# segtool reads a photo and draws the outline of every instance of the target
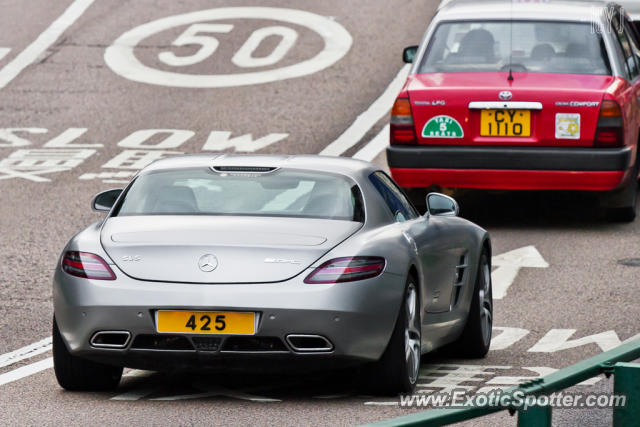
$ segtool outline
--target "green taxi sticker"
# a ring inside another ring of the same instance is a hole
[[[460,124],[456,119],[446,115],[437,115],[439,116],[432,117],[425,125],[422,131],[422,137],[427,138],[463,138],[464,133]]]

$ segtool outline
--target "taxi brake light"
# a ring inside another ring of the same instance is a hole
[[[414,128],[414,123],[409,98],[397,98],[392,108],[390,124],[390,144],[417,144],[417,140]]]
[[[594,141],[594,146],[602,148],[611,148],[622,147],[624,144],[624,138],[622,114],[619,104],[615,101],[611,100],[604,100],[601,105]]]

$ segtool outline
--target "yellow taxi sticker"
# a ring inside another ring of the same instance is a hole
[[[580,139],[580,114],[566,113],[557,113],[555,117],[555,139]]]

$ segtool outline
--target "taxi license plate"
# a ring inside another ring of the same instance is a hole
[[[156,312],[156,319],[157,331],[160,333],[185,333],[208,334],[230,334],[251,335],[255,334],[255,313],[251,312],[214,312],[168,311],[160,310]]]
[[[481,111],[481,125],[480,136],[528,137],[531,133],[530,128],[530,110],[502,109],[490,109]]]

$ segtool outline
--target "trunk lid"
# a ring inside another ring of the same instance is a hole
[[[462,73],[440,73],[418,74],[410,77],[407,85],[418,143],[426,145],[567,146],[592,146],[601,102],[606,91],[616,80],[613,76],[599,75],[532,73],[514,73],[514,81],[507,81],[508,73],[500,72]],[[526,127],[526,121],[530,124],[530,136],[507,136],[487,135],[488,131],[497,132],[496,126],[508,126],[513,134],[513,124],[497,121],[512,113],[517,122]],[[505,110],[498,114],[487,109]],[[470,108],[470,103],[477,103],[476,108]],[[504,97],[498,96],[504,92]]]
[[[296,218],[213,216],[163,216],[128,216],[108,218],[101,232],[101,243],[107,253],[123,272],[136,279],[154,281],[197,283],[254,283],[283,281],[299,274],[332,248],[357,231],[363,225],[357,222],[320,219]],[[203,258],[206,254],[215,256]]]

